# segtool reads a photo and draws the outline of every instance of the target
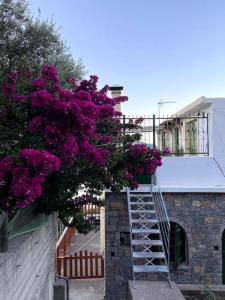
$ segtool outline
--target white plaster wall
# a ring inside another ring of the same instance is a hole
[[[157,169],[157,176],[161,189],[161,191],[166,192],[183,192],[181,191],[198,192],[225,192],[225,178],[222,173],[219,167],[214,158],[210,157],[186,156],[181,157],[164,157],[162,166]]]
[[[216,106],[215,105],[212,109],[211,122],[211,129],[212,133],[210,137],[211,147],[211,154],[216,160],[220,166],[224,174],[225,174],[225,105],[221,105],[220,107]]]
[[[56,231],[55,220],[53,216],[50,216],[48,222],[39,229],[32,233],[20,236],[13,239],[9,242],[9,251],[6,253],[0,253],[0,300],[53,300],[53,286],[55,269],[54,264],[55,259]]]

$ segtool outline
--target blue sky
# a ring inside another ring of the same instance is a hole
[[[201,96],[214,97],[225,97],[225,0],[63,0],[30,0],[30,9],[35,16],[39,6],[43,18],[52,18],[59,28],[63,38],[67,43],[75,59],[82,58],[87,71],[87,75],[94,74],[100,76],[100,85],[109,84],[120,84],[124,86],[124,93],[129,97],[129,101],[121,107],[124,113],[133,114],[151,114],[157,112],[157,103],[162,97],[164,101],[177,101],[172,104],[165,104],[161,111],[162,114],[171,114],[190,102]]]

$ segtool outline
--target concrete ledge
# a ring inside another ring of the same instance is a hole
[[[201,284],[177,284],[177,286],[180,290],[184,291],[188,291],[193,290],[200,291],[204,290],[205,286]],[[214,291],[218,291],[222,292],[221,291],[225,293],[225,285],[208,285],[209,288]]]
[[[143,281],[139,280],[137,281],[129,281],[129,290],[130,296],[129,300],[150,300],[148,299],[155,300],[183,300],[185,299],[178,288],[174,282],[172,282],[170,287],[169,282],[165,281]],[[151,294],[151,299],[150,297]]]
[[[220,300],[225,299],[225,285],[211,285],[193,284],[177,284],[177,286],[181,291],[187,300],[192,299],[206,300],[206,295],[209,297],[210,294],[211,296],[210,300],[215,298],[212,298],[212,295],[216,297],[217,300]]]
[[[170,193],[168,192],[175,193],[221,193],[225,194],[225,185],[214,185],[206,186],[208,187],[199,184],[198,186],[190,186],[186,185],[181,186],[171,185],[165,186],[167,185],[160,186],[160,191],[163,193]],[[142,193],[149,193],[151,192],[151,188],[150,184],[139,184],[139,187],[131,192]],[[124,192],[125,193],[127,192],[127,188],[123,188],[120,192]],[[153,191],[157,191],[158,189],[153,187]],[[105,192],[111,192],[111,190],[106,189]]]

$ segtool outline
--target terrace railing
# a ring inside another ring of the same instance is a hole
[[[139,129],[124,129],[124,132],[129,134],[140,133],[142,136],[140,141],[151,147],[156,147],[161,150],[168,148],[170,149],[172,155],[178,156],[187,155],[209,156],[209,114],[205,115],[204,113],[200,113],[196,115],[174,116],[170,117],[158,116],[154,115],[150,116],[143,116],[143,121]],[[141,117],[139,116],[128,116],[124,115],[121,119],[121,123],[124,124],[133,123]]]

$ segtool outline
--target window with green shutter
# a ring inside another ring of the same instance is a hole
[[[197,119],[193,120],[192,120],[186,123],[185,128],[185,137],[186,153],[193,154],[197,153],[198,151],[197,141],[198,137],[198,132]]]

